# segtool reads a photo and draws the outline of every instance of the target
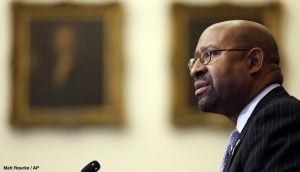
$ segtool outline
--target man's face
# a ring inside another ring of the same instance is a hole
[[[202,65],[198,58],[191,71],[191,75],[195,81],[195,95],[198,100],[198,104],[201,110],[207,112],[222,113],[220,114],[230,113],[235,110],[239,103],[238,100],[245,100],[245,94],[243,94],[247,89],[247,63],[244,57],[246,56],[247,52],[245,51],[220,51],[212,54],[212,62],[207,65]],[[232,32],[228,28],[220,27],[207,29],[201,36],[198,42],[195,52],[195,56],[198,57],[205,50],[227,49],[238,48],[244,48],[235,43]]]

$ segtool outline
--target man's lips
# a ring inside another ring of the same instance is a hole
[[[208,82],[201,80],[199,80],[194,83],[195,90],[195,94],[196,96],[201,94],[208,88],[209,84]]]

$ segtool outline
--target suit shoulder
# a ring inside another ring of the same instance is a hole
[[[296,98],[292,96],[285,96],[283,97],[282,97],[275,99],[268,104],[264,109],[270,109],[274,108],[277,109],[277,107],[280,108],[290,108],[294,110],[299,110],[300,112],[300,101]]]
[[[278,122],[284,124],[285,122],[286,126],[289,123],[300,123],[300,101],[297,99],[291,96],[285,96],[273,100],[269,102],[269,103],[259,110],[258,110],[256,114],[254,114],[254,123],[256,123],[256,125],[261,125],[265,126],[269,124],[270,123],[276,123]]]

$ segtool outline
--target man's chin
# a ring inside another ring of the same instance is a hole
[[[216,108],[216,101],[214,101],[205,97],[206,98],[202,98],[198,99],[198,107],[199,107],[201,111],[206,112],[214,112]]]

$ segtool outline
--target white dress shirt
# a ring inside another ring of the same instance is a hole
[[[247,122],[247,121],[250,117],[255,108],[261,99],[272,90],[275,88],[280,86],[280,84],[273,84],[267,87],[262,91],[247,104],[247,106],[245,106],[239,115],[237,121],[236,129],[241,133]]]

